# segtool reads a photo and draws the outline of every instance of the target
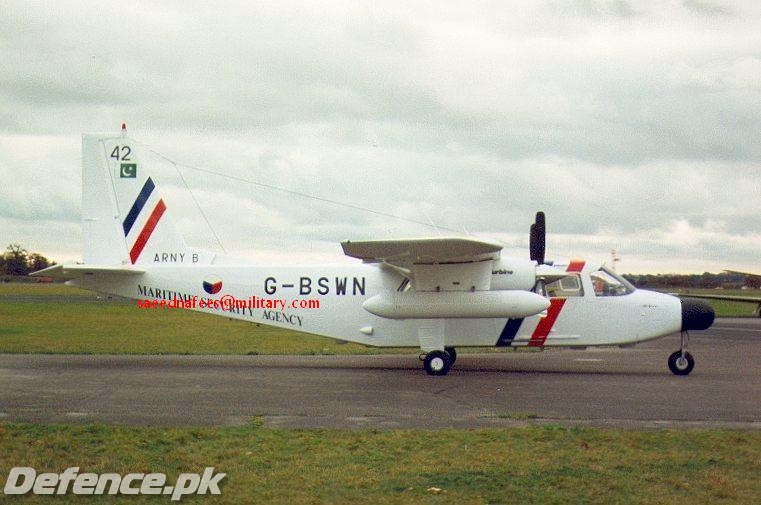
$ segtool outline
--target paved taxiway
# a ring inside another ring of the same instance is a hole
[[[410,355],[354,356],[122,356],[0,355],[0,422],[95,422],[117,424],[202,425],[233,425],[249,422],[253,416],[264,416],[266,425],[292,427],[486,427],[528,422],[580,422],[594,425],[633,426],[720,427],[761,429],[761,319],[719,319],[709,331],[693,333],[689,348],[697,363],[691,376],[675,377],[667,369],[666,357],[679,346],[677,335],[627,349],[549,350],[542,353],[528,352],[461,354],[448,377],[427,377],[413,350]]]

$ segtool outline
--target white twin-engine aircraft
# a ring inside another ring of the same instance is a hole
[[[32,275],[52,276],[87,289],[140,300],[181,301],[194,310],[380,347],[420,347],[426,373],[445,376],[456,359],[456,348],[469,346],[526,347],[626,346],[682,331],[681,347],[667,359],[673,374],[688,375],[695,364],[692,356],[686,352],[686,331],[708,329],[715,314],[705,302],[679,299],[669,295],[637,289],[608,268],[582,261],[551,265],[544,263],[544,215],[540,212],[531,230],[531,260],[500,256],[501,244],[474,238],[433,238],[342,242],[344,254],[362,260],[355,266],[266,266],[233,262],[214,253],[189,247],[174,226],[168,207],[123,127],[121,134],[83,134],[83,263],[53,266]],[[222,298],[247,301],[246,306],[213,304]],[[294,308],[308,306],[317,299],[320,308]]]

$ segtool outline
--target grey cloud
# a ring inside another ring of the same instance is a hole
[[[623,35],[607,34],[614,49],[590,46],[585,36],[556,36],[552,45],[531,47],[529,38],[512,49],[508,34],[494,35],[496,44],[508,44],[503,50],[480,46],[482,65],[470,62],[465,54],[451,54],[465,65],[448,76],[445,56],[428,50],[442,35],[423,24],[404,26],[383,37],[393,23],[335,9],[333,25],[302,30],[297,35],[264,26],[268,22],[283,23],[282,13],[268,12],[261,18],[250,12],[238,19],[222,18],[216,21],[227,31],[219,39],[186,13],[174,22],[169,44],[147,52],[146,47],[157,40],[157,33],[142,31],[136,42],[126,40],[117,60],[98,67],[93,62],[118,53],[90,57],[105,29],[96,29],[69,58],[54,44],[31,46],[37,57],[25,57],[21,72],[6,78],[5,89],[32,109],[46,107],[62,118],[67,104],[90,102],[74,120],[85,121],[105,105],[116,117],[129,110],[169,129],[192,129],[199,132],[248,130],[264,138],[283,138],[296,126],[329,124],[322,133],[339,142],[362,142],[356,132],[371,121],[383,146],[430,151],[456,141],[474,151],[486,150],[511,160],[548,152],[595,161],[639,161],[662,158],[689,158],[750,159],[758,156],[758,143],[751,133],[758,124],[757,94],[726,89],[724,98],[687,89],[667,78],[672,66],[685,60],[699,66],[702,59],[733,58],[743,46],[689,52],[663,56],[651,42],[635,48],[624,38],[629,30],[632,37],[650,34],[636,24],[623,29]],[[461,51],[473,52],[471,27],[454,24],[453,36],[463,35]],[[708,40],[725,36],[720,32],[707,30]],[[478,80],[472,81],[462,71],[470,69]],[[32,123],[31,128],[52,128],[47,124]],[[296,29],[309,25],[302,20],[294,22]],[[66,60],[60,69],[49,60]],[[507,79],[497,83],[493,78],[506,73]],[[133,24],[146,21],[133,13]],[[572,49],[578,43],[586,44],[584,51]],[[703,126],[720,123],[720,131]],[[623,44],[617,56],[615,46]]]
[[[610,17],[627,19],[637,15],[637,11],[632,5],[632,3],[624,0],[576,0],[572,1],[549,1],[548,4],[551,9],[563,14],[570,14],[603,19]]]
[[[670,223],[685,223],[697,231],[698,243],[660,250],[662,260],[693,254],[730,259],[722,240],[746,244],[739,255],[754,247],[747,230],[760,229],[758,170],[761,153],[761,40],[758,30],[759,9],[753,2],[734,2],[721,14],[705,2],[665,1],[644,5],[622,1],[537,4],[487,2],[464,4],[388,2],[371,8],[342,3],[228,4],[224,9],[201,2],[117,4],[105,16],[101,3],[56,3],[53,7],[11,3],[0,23],[0,164],[17,176],[14,185],[0,189],[0,214],[14,231],[41,219],[71,223],[78,219],[78,133],[114,129],[125,119],[135,137],[172,159],[221,172],[453,229],[502,237],[513,245],[525,245],[527,229],[536,210],[547,210],[552,232],[569,236],[558,247],[607,250],[609,242],[642,241],[642,264],[652,265]],[[295,251],[305,240],[314,254],[335,253],[338,239],[436,233],[432,228],[289,195],[182,168],[201,205],[225,243],[233,250]],[[154,165],[184,233],[201,245],[214,244],[171,164],[147,152],[143,160]],[[39,167],[63,166],[71,180],[62,184],[53,171],[37,172]]]
[[[696,13],[713,16],[725,16],[732,13],[732,9],[725,5],[722,5],[704,0],[683,0],[683,4],[685,8]]]

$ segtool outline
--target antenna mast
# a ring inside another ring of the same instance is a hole
[[[620,261],[620,258],[619,258],[615,249],[611,249],[611,267],[614,272],[616,272],[616,263]]]

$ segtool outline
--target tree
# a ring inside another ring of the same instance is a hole
[[[10,244],[6,249],[4,253],[0,255],[0,274],[16,276],[23,276],[36,271],[41,270],[56,263],[38,253],[30,253],[18,244]]]
[[[48,267],[56,263],[52,262],[42,255],[38,253],[30,253],[27,259],[27,268],[29,273],[38,271]]]
[[[28,262],[28,252],[18,244],[12,244],[7,247],[7,249],[4,255],[4,267],[6,275],[25,275],[29,273],[27,264]]]

